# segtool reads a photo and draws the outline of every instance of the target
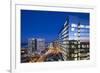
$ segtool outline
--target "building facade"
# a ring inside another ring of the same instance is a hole
[[[38,38],[37,41],[37,45],[36,49],[37,47],[37,52],[39,53],[43,53],[41,52],[45,50],[45,45],[46,47],[45,43],[45,39]]]
[[[89,41],[89,27],[88,23],[87,25],[79,23],[81,22],[79,21],[80,22],[76,24],[72,23],[69,22],[70,18],[68,17],[67,16],[66,23],[65,21],[64,25],[60,31],[57,39],[62,50],[63,50],[64,54],[64,60],[86,60],[90,59],[90,55],[89,51],[90,53],[89,48],[90,48],[89,45],[90,44]]]
[[[35,38],[30,38],[32,39],[28,39],[28,53],[30,54],[34,54],[35,52],[36,50],[37,52],[37,42]]]
[[[45,39],[37,38],[32,38],[28,40],[28,44],[29,54],[36,54],[34,53],[40,54],[44,49],[45,51]]]

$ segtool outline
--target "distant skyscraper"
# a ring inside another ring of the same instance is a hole
[[[38,54],[42,52],[45,48],[45,39],[37,38],[32,38],[28,40],[28,45],[29,53],[32,54],[38,53]]]
[[[37,49],[36,47],[37,47],[36,43],[37,45],[36,41],[37,42],[35,38],[32,38],[28,40],[28,44],[29,54],[35,54],[33,53],[38,50]]]
[[[37,43],[37,52],[41,53],[44,49],[45,51],[45,39],[39,38],[36,39]]]

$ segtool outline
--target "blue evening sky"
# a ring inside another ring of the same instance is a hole
[[[58,34],[58,33],[63,26],[66,20],[67,16],[69,16],[70,25],[72,23],[78,24],[77,23],[81,22],[80,23],[84,25],[89,25],[89,13],[84,13],[68,12],[59,12],[47,11],[43,11],[27,10],[21,10],[21,38],[22,42],[24,42],[28,40],[28,39],[33,37],[34,38],[46,38],[44,39],[48,42],[52,41],[57,38]]]

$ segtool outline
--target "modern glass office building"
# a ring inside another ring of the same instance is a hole
[[[61,48],[63,51],[64,56],[64,60],[89,60],[90,58],[89,47],[90,49],[89,44],[90,44],[89,41],[89,31],[90,27],[89,29],[89,23],[85,24],[81,24],[80,20],[77,24],[73,23],[70,23],[70,17],[67,17],[66,21],[65,21],[64,25],[59,32],[58,38],[57,39]]]

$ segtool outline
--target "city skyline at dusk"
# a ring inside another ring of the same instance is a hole
[[[89,36],[90,30],[90,14],[88,13],[71,12],[49,11],[45,11],[27,10],[21,10],[21,61],[22,63],[29,62],[33,63],[36,62],[41,62],[58,61],[65,61],[74,60],[72,61],[79,60],[90,60],[90,38],[89,40],[90,34]]]

